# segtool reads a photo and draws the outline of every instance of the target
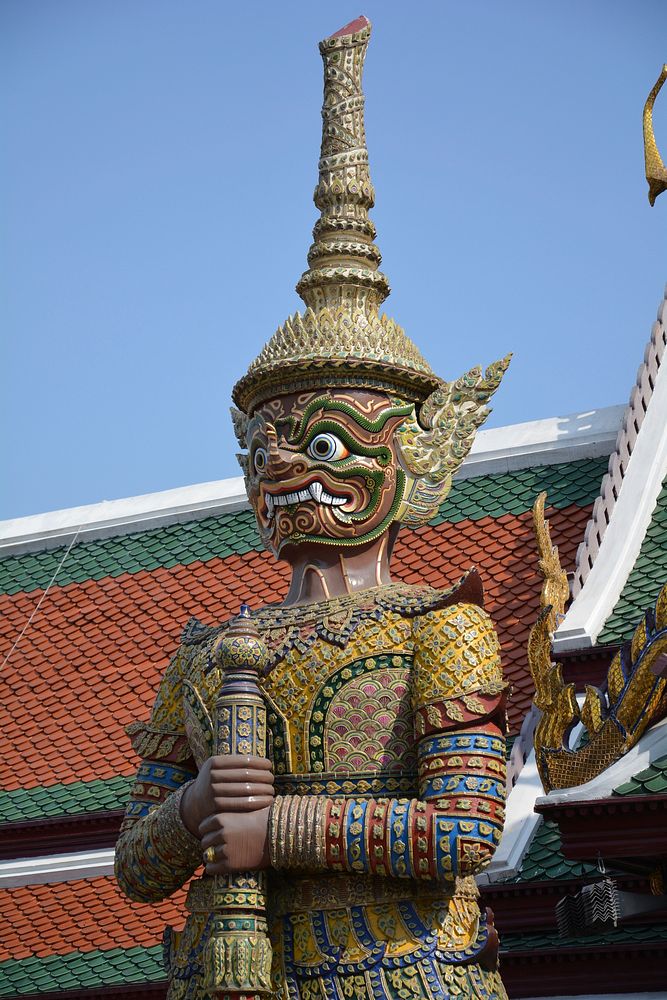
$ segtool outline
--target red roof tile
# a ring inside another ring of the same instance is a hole
[[[184,889],[158,904],[132,903],[122,895],[114,878],[110,876],[6,889],[0,896],[0,920],[3,929],[0,938],[0,961],[26,958],[33,955],[43,957],[75,951],[82,952],[118,947],[151,946],[160,942],[166,924],[173,923],[179,928],[183,922]]]
[[[122,727],[137,718],[146,718],[162,673],[177,645],[182,628],[191,615],[213,624],[235,613],[244,600],[256,607],[279,600],[286,590],[287,566],[276,563],[270,555],[253,551],[245,554],[76,583],[51,589],[27,632],[11,656],[11,670],[5,669],[8,751],[5,761],[7,790],[133,775],[137,764]],[[506,676],[514,688],[509,717],[515,731],[530,702],[532,687],[525,660],[526,635],[537,614],[540,586],[530,512],[427,526],[398,538],[393,563],[394,577],[410,583],[426,583],[439,587],[454,581],[473,564],[479,569],[486,588],[487,607],[497,623],[503,649]],[[566,568],[571,568],[591,508],[571,506],[551,512],[553,535]],[[40,590],[0,597],[0,613],[7,623],[0,641],[0,656],[4,658],[41,596]]]

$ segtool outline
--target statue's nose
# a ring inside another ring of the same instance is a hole
[[[302,474],[306,471],[307,465],[303,455],[282,448],[274,441],[270,441],[267,450],[267,460],[265,472],[266,477],[274,481],[289,479]]]

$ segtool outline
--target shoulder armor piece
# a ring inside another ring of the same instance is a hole
[[[469,697],[474,694],[496,694],[505,689],[500,666],[500,648],[495,630],[488,614],[476,604],[459,602],[434,609],[416,620],[414,629],[415,649],[413,688],[416,710],[428,704],[456,698]]]

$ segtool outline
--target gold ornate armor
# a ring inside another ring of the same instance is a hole
[[[368,213],[373,202],[364,137],[361,74],[371,26],[363,17],[320,44],[325,64],[324,130],[316,202],[321,211],[299,290],[309,308],[284,323],[234,389],[234,417],[247,489],[264,545],[293,566],[288,603],[253,612],[252,619],[270,654],[263,682],[277,792],[267,820],[270,861],[267,901],[276,999],[293,1000],[496,998],[506,997],[496,969],[498,936],[479,909],[473,876],[488,863],[501,836],[504,811],[504,692],[496,634],[482,607],[481,585],[474,571],[448,591],[394,584],[388,578],[389,557],[399,524],[423,525],[440,506],[510,359],[448,383],[438,379],[398,325],[377,311],[388,290]],[[183,885],[201,865],[201,844],[186,831],[179,814],[182,790],[215,751],[214,707],[222,679],[217,651],[230,623],[213,629],[192,622],[163,680],[149,724],[129,727],[134,747],[143,760],[118,844],[116,875],[131,898],[156,901]],[[170,999],[207,997],[205,957],[213,920],[214,880],[206,875],[190,883],[186,929],[170,935]]]
[[[472,875],[490,858],[502,831],[504,786],[504,741],[502,737],[502,682],[496,636],[487,616],[473,601],[481,596],[474,575],[449,592],[397,585],[292,611],[268,608],[253,616],[271,652],[271,664],[262,687],[268,703],[278,795],[273,818],[272,854],[276,869],[270,882],[269,909],[277,997],[397,996],[408,982],[411,997],[504,996],[494,965],[494,934],[479,911]],[[177,747],[191,746],[193,759],[182,768],[191,773],[212,754],[211,708],[221,679],[211,655],[223,630],[191,627],[163,682],[150,722],[139,738],[169,732]],[[145,809],[147,790],[143,784],[136,788],[118,852],[144,857],[146,867],[120,872],[124,888],[133,898],[156,899],[180,886],[202,862],[198,845],[181,853],[178,867],[162,853],[162,841],[173,836],[173,814],[162,805],[138,823],[134,816]],[[211,907],[209,877],[190,883],[190,918],[172,950],[172,997],[201,997],[205,943]]]

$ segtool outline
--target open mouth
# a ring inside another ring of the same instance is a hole
[[[313,501],[334,508],[339,508],[349,502],[350,497],[333,495],[327,491],[321,482],[315,480],[307,486],[294,492],[271,493],[265,490],[264,499],[266,504],[268,520],[272,520],[275,515],[275,509],[279,507],[286,507],[293,504]]]

